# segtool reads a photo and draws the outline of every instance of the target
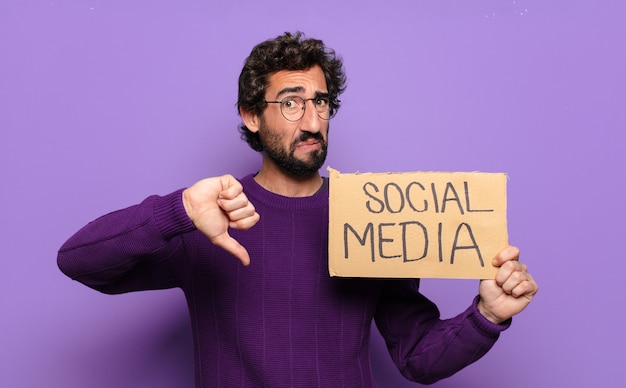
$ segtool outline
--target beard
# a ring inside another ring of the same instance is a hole
[[[320,131],[315,133],[304,131],[299,137],[290,144],[288,150],[283,147],[283,138],[279,133],[269,128],[262,120],[259,135],[265,154],[280,168],[284,171],[292,175],[300,177],[304,177],[318,172],[324,163],[327,155],[327,142],[323,137]],[[295,153],[298,143],[309,140],[310,139],[317,140],[321,145],[320,149],[308,154],[304,160],[295,157]]]

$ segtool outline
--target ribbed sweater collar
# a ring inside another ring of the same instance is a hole
[[[321,209],[328,207],[328,199],[329,195],[327,183],[324,188],[312,196],[304,197],[289,197],[280,195],[267,190],[257,183],[254,179],[254,174],[250,174],[240,180],[244,188],[244,192],[253,203],[262,203],[268,206],[291,211]]]

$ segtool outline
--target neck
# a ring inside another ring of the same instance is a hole
[[[304,197],[313,195],[319,190],[324,181],[318,171],[314,173],[304,176],[296,176],[288,173],[271,163],[266,163],[265,159],[262,167],[258,174],[254,177],[255,181],[265,189],[274,193],[288,197]]]

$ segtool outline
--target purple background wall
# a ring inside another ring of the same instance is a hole
[[[509,176],[509,233],[542,288],[537,298],[483,360],[434,387],[610,387],[621,386],[626,338],[623,328],[623,278],[626,268],[620,241],[624,240],[624,188],[625,72],[626,3],[619,1],[434,1],[400,1],[234,2],[135,0],[30,1],[0,0],[0,233],[2,277],[0,284],[0,387],[193,387],[191,342],[184,299],[179,289],[106,297],[65,278],[56,267],[56,251],[66,238],[88,221],[104,213],[134,203],[153,193],[164,194],[204,177],[229,172],[239,176],[256,168],[260,159],[238,139],[235,106],[237,73],[253,44],[297,28],[325,41],[343,55],[350,80],[341,111],[332,124],[329,165],[343,172],[437,170],[507,172]],[[444,317],[464,310],[478,289],[475,280],[424,280],[424,292],[440,304]],[[377,333],[371,350],[376,377],[381,387],[409,387],[392,365]]]

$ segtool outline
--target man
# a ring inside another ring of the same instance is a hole
[[[394,362],[406,378],[423,383],[430,383],[451,375],[484,355],[511,321],[511,317],[525,308],[539,288],[518,259],[519,251],[511,246],[503,249],[493,262],[499,269],[495,280],[481,281],[478,295],[466,310],[453,319],[441,320],[436,306],[418,292],[419,280],[347,279],[329,277],[328,271],[328,181],[318,173],[326,157],[329,123],[339,107],[338,97],[345,88],[345,77],[341,60],[320,41],[288,33],[254,47],[240,75],[238,105],[243,124],[240,131],[253,149],[264,153],[260,170],[239,180],[229,175],[201,180],[188,188],[161,197],[151,196],[138,205],[106,215],[89,224],[62,245],[57,263],[68,276],[105,293],[178,287],[184,291],[190,312],[194,341],[197,386],[292,387],[373,387],[368,345],[372,318],[385,339]]]

